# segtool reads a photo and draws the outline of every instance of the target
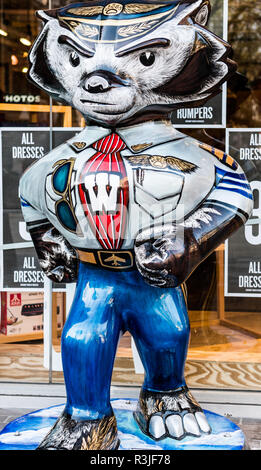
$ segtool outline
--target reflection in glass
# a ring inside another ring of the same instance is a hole
[[[189,295],[187,299],[191,328],[190,346],[186,366],[186,377],[189,387],[200,388],[254,390],[261,390],[261,298],[224,298],[224,246],[220,247],[195,271],[187,282]],[[57,8],[72,1],[50,0],[0,0],[0,127],[50,127],[50,105],[48,95],[29,82],[26,77],[30,44],[40,31],[41,25],[35,16],[35,9]],[[260,52],[259,3],[254,0],[229,0],[229,17],[228,40],[233,46],[235,57],[239,65],[237,80],[231,80],[228,86],[228,118],[227,127],[259,127],[261,119],[261,86],[260,73],[261,65]],[[40,320],[39,307],[34,306],[35,315],[29,315],[29,305],[43,303],[42,292],[35,301],[35,293],[22,293],[14,291],[1,293],[0,372],[0,381],[37,382],[47,382],[49,378],[48,370],[43,367],[43,324]],[[144,376],[135,368],[131,338],[127,332],[121,339],[118,349],[113,374],[113,384],[124,385],[141,385]],[[55,292],[53,296],[53,347],[56,352],[60,352],[60,334],[66,318],[65,293]],[[84,122],[76,111],[53,102],[52,122],[54,127],[84,126]],[[206,143],[225,149],[225,133],[223,129],[179,129]],[[14,239],[19,220],[18,208],[15,201],[10,196],[4,215],[4,237],[11,243]],[[10,164],[5,166],[4,180],[8,177],[9,185],[5,185],[4,196],[17,192],[18,177],[23,172],[25,163],[21,159],[11,160],[10,156]],[[208,26],[218,34],[222,35],[222,0],[212,0],[214,24]],[[49,132],[39,138],[46,153],[49,149]],[[53,382],[63,382],[62,371],[52,371]],[[68,137],[52,134],[54,148]],[[19,257],[18,250],[9,252],[9,261]],[[29,320],[33,322],[31,330],[21,330]],[[252,171],[253,166],[250,161],[244,168],[247,174]],[[233,158],[238,159],[236,144]],[[34,256],[27,250],[27,258]],[[6,139],[5,148],[9,147]]]

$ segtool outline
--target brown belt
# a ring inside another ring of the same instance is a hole
[[[108,269],[117,270],[131,270],[135,269],[134,254],[133,250],[98,250],[88,251],[77,249],[78,257],[81,262],[90,264],[94,265]]]

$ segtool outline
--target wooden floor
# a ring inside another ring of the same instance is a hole
[[[193,388],[210,388],[250,390],[261,390],[261,339],[257,339],[238,331],[216,324],[210,326],[198,327],[192,327],[190,345],[186,365],[185,374],[188,385]],[[39,382],[49,382],[49,372],[43,366],[43,345],[40,341],[36,342],[26,343],[0,344],[0,381]],[[116,357],[113,374],[113,384],[126,385],[141,385],[143,380],[143,374],[136,374],[132,357],[131,342],[131,337],[127,333],[121,340]],[[53,372],[52,377],[53,382],[63,382],[63,372]],[[60,346],[56,346],[57,351]]]

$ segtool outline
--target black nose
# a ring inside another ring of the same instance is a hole
[[[129,78],[124,78],[117,73],[106,70],[99,69],[93,72],[87,76],[86,75],[82,77],[82,85],[85,90],[90,93],[103,93],[108,91],[112,88],[123,86],[130,86],[131,82]]]
[[[102,93],[108,91],[111,87],[109,82],[103,77],[99,75],[93,75],[86,79],[85,84],[85,89],[90,93]]]

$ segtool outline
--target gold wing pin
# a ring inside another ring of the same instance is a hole
[[[128,14],[139,13],[146,13],[152,11],[161,7],[165,5],[161,4],[138,4],[132,3],[134,4],[128,4],[124,6],[124,13]]]
[[[196,165],[190,162],[174,157],[170,156],[154,155],[147,155],[142,154],[128,157],[128,161],[133,165],[138,166],[136,165],[151,166],[154,168],[163,169],[168,168],[174,170],[181,171],[185,173],[190,173],[194,171],[197,167]]]
[[[87,7],[84,7],[72,8],[68,10],[68,13],[81,16],[95,16],[102,13],[104,7],[102,6],[91,6]]]

